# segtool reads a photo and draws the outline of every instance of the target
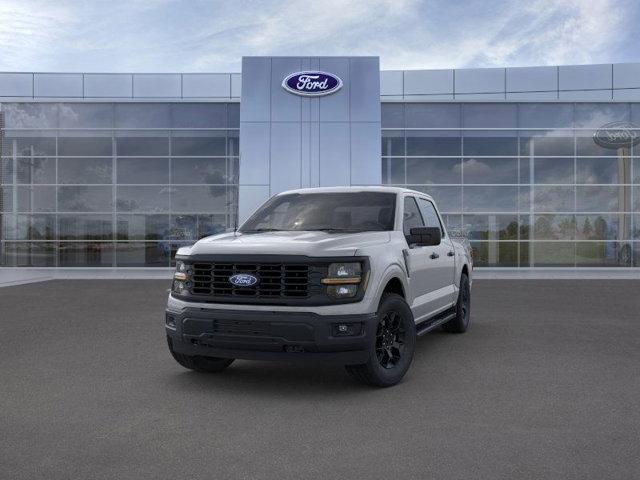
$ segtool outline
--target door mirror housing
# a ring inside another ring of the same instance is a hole
[[[415,227],[410,229],[410,235],[406,236],[407,243],[410,245],[421,246],[435,246],[440,245],[442,239],[441,236],[441,231],[439,227]]]

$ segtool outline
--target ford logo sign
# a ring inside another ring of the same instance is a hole
[[[229,282],[233,285],[239,287],[248,287],[253,286],[257,284],[259,280],[256,276],[249,274],[239,273],[241,274],[236,274],[230,277],[229,278]]]
[[[330,73],[319,71],[304,71],[290,74],[283,81],[282,85],[284,89],[293,94],[304,96],[322,96],[334,93],[342,87],[343,83],[340,78]]]
[[[613,149],[628,147],[632,145],[637,145],[640,141],[640,127],[632,123],[619,121],[606,124],[601,127],[595,132],[593,137],[595,143],[604,148]]]

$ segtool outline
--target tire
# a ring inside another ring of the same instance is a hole
[[[370,356],[367,363],[359,365],[347,365],[345,368],[350,375],[360,382],[368,385],[380,387],[389,387],[395,385],[401,381],[411,364],[414,354],[416,339],[416,331],[412,312],[403,298],[398,294],[384,293],[377,312],[376,333],[370,346]]]
[[[220,372],[224,370],[233,363],[234,359],[219,358],[215,357],[191,356],[175,352],[170,338],[167,338],[170,352],[176,362],[185,368],[196,372],[209,373]]]
[[[471,295],[468,274],[463,273],[461,276],[459,293],[456,308],[456,317],[451,320],[442,326],[443,330],[452,333],[464,333],[468,328],[470,324]]]

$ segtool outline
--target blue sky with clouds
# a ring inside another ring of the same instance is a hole
[[[640,18],[640,3],[636,0],[523,0],[504,1],[478,0],[421,1],[413,0],[291,0],[287,1],[245,0],[213,1],[191,0],[63,1],[0,0],[0,71],[221,72],[239,71],[242,55],[380,55],[382,69],[472,67],[599,63],[640,61],[638,25]]]

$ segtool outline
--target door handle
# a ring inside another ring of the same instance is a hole
[[[450,251],[446,254],[450,257],[452,257],[456,254],[455,253],[454,251]]]
[[[432,252],[430,256],[431,259],[435,259],[439,258],[439,254],[435,252]]]

